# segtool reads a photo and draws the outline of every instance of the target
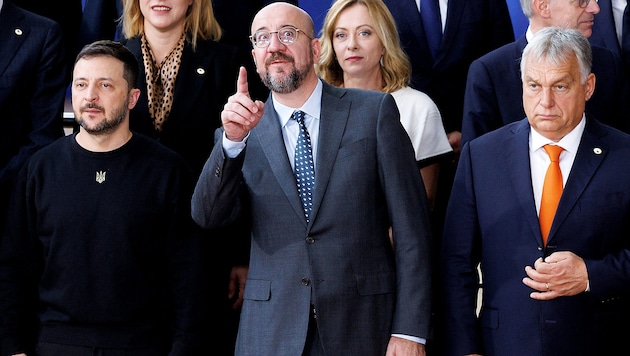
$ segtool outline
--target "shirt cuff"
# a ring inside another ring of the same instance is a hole
[[[426,345],[426,339],[412,336],[401,334],[392,334],[392,336],[412,341]]]
[[[226,156],[230,158],[234,158],[238,156],[246,146],[246,142],[249,136],[249,132],[246,136],[242,141],[238,142],[232,141],[228,139],[225,132],[223,132],[222,145],[225,152]]]

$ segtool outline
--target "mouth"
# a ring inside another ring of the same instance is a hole
[[[95,114],[99,114],[105,111],[104,110],[103,108],[91,105],[88,105],[81,108],[81,113],[91,114],[91,115]]]
[[[355,62],[359,61],[363,59],[363,57],[355,56],[350,56],[352,57],[348,57],[347,56],[346,61],[351,62]]]
[[[171,9],[170,7],[164,6],[155,6],[151,7],[152,10],[157,11],[170,11]]]

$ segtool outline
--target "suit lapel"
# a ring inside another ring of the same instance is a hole
[[[24,16],[16,11],[14,6],[10,3],[5,2],[2,9],[0,12],[0,42],[4,43],[3,47],[4,53],[0,57],[0,74],[4,73],[8,65],[16,54],[19,52],[18,49],[24,42],[26,38],[29,34],[30,28],[21,26],[21,22]]]
[[[575,206],[579,198],[583,193],[591,179],[607,155],[608,151],[608,146],[601,139],[605,132],[598,123],[587,118],[586,127],[581,139],[579,147],[562,195],[558,207],[550,232],[548,240],[548,244],[553,242],[554,235]]]
[[[279,120],[270,96],[265,105],[264,114],[256,128],[251,131],[253,138],[258,140],[271,169],[280,186],[294,210],[306,224],[303,207],[296,186],[296,181],[288,159]],[[316,177],[316,185],[318,183]]]
[[[462,15],[465,9],[465,0],[449,0],[447,9],[446,22],[443,26],[444,30],[443,36],[435,62],[438,62],[441,58],[445,56],[451,46],[451,44],[458,34],[460,20],[461,22]]]
[[[312,217],[311,221],[315,220],[330,178],[331,174],[348,118],[351,104],[349,100],[342,100],[345,91],[323,83],[323,91],[321,105],[321,111],[319,137],[315,178],[315,189],[313,199]]]
[[[542,237],[534,199],[532,194],[533,190],[532,185],[529,152],[529,124],[527,119],[523,119],[511,129],[513,136],[507,136],[503,138],[503,145],[505,152],[503,164],[508,167],[511,180],[515,193],[515,197],[518,201],[524,216],[529,225],[532,232],[531,236],[535,239],[536,244],[542,243]]]
[[[601,11],[596,15],[594,24],[592,30],[592,34],[589,38],[591,44],[607,48],[614,52],[617,56],[621,57],[621,51],[616,32],[612,9],[611,0],[598,2]]]
[[[403,13],[407,14],[406,17],[407,23],[410,28],[415,28],[418,30],[413,32],[418,42],[428,47],[424,30],[421,26],[417,26],[422,22],[419,11],[414,0],[399,0]]]

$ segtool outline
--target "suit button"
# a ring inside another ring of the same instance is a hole
[[[306,243],[309,244],[313,244],[315,241],[312,237],[308,236],[306,239]]]
[[[302,278],[301,280],[301,284],[304,286],[309,286],[310,284],[310,280],[307,278]]]
[[[218,165],[215,169],[215,175],[216,177],[220,177],[221,173],[221,167],[219,166]]]

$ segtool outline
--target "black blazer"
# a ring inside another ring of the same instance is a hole
[[[505,0],[449,0],[447,15],[442,42],[436,60],[432,59],[423,33],[419,11],[414,0],[384,0],[397,22],[402,46],[410,58],[412,66],[412,77],[411,86],[429,95],[437,105],[441,113],[446,132],[461,131],[461,125],[464,93],[467,73],[471,62],[482,55],[514,40],[513,30],[510,16]]]
[[[8,199],[8,193],[19,170],[33,153],[63,135],[63,126],[62,115],[65,95],[67,70],[61,27],[51,20],[24,10],[5,0],[0,13],[0,118],[2,125],[0,132],[0,212],[5,213]]]

